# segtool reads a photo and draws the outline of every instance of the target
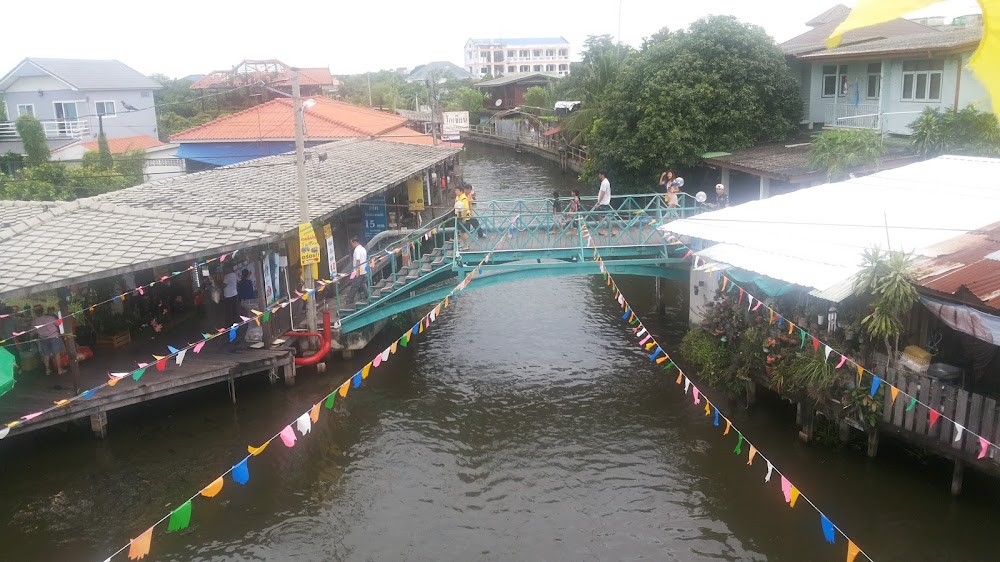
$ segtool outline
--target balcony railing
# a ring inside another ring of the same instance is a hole
[[[879,106],[875,104],[828,104],[825,108],[824,126],[833,127],[859,129],[879,129]]]
[[[88,121],[76,119],[78,120],[45,120],[41,121],[46,139],[52,140],[63,139],[76,139],[89,138],[90,134]],[[19,136],[14,122],[0,122],[0,140],[17,140]]]

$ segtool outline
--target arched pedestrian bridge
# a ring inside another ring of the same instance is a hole
[[[502,283],[544,277],[600,274],[600,269],[576,221],[586,220],[610,273],[680,279],[685,277],[683,253],[666,244],[654,225],[678,217],[688,217],[700,211],[692,198],[681,198],[682,207],[669,209],[660,195],[651,194],[614,198],[612,211],[591,211],[595,198],[583,198],[582,211],[573,216],[553,212],[552,199],[501,200],[478,202],[473,214],[479,228],[459,226],[460,232],[469,230],[466,241],[456,235],[456,220],[450,213],[380,248],[369,248],[369,266],[363,274],[335,285],[333,299],[339,314],[342,333],[349,333],[405,311],[439,301],[494,248],[492,255],[468,290],[476,290]]]

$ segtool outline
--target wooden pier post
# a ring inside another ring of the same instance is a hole
[[[954,496],[958,496],[961,492],[964,474],[964,464],[960,459],[955,459],[954,464],[951,486],[951,494]]]
[[[868,441],[867,454],[869,458],[873,458],[876,456],[879,444],[879,431],[876,429],[871,429],[868,434]]]
[[[282,367],[282,372],[285,383],[288,386],[294,385],[296,372],[294,361]]]
[[[839,427],[838,438],[841,443],[846,444],[850,441],[850,432],[851,426],[844,420],[839,421]]]
[[[800,402],[797,405],[797,417],[800,427],[799,436],[802,441],[806,442],[810,442],[814,436],[815,424],[815,409]]]
[[[91,427],[97,437],[103,440],[107,435],[107,416],[105,411],[99,410],[98,412],[90,416]]]
[[[756,394],[757,386],[755,381],[751,380],[747,382],[746,390],[746,394],[747,406],[753,405],[756,400]]]

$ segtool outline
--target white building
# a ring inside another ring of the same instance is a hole
[[[569,41],[562,37],[552,38],[473,39],[469,39],[465,46],[464,67],[477,78],[489,75],[498,76],[510,73],[543,72],[552,73],[564,76],[569,74],[571,50]]]

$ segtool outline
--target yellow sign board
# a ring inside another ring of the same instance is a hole
[[[300,263],[302,266],[320,263],[321,251],[313,228],[310,223],[305,223],[299,225],[300,257]]]
[[[421,211],[425,209],[424,193],[423,186],[423,181],[419,178],[410,178],[407,182],[408,207],[410,211]]]

